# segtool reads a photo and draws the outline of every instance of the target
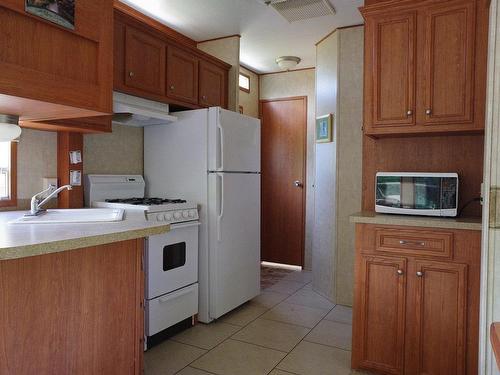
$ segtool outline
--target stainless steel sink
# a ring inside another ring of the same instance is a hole
[[[86,223],[109,222],[122,221],[123,219],[124,209],[93,208],[87,209],[50,209],[43,212],[36,216],[24,216],[10,222],[14,224],[54,224],[77,223]]]

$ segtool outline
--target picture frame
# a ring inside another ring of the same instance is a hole
[[[41,18],[65,28],[72,30],[75,30],[75,5],[77,0],[25,0],[25,8],[26,12]]]
[[[331,114],[324,115],[316,118],[316,143],[328,143],[333,141],[333,114],[329,113]]]

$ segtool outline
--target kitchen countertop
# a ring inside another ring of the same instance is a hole
[[[59,224],[9,224],[9,222],[23,216],[26,211],[11,211],[9,212],[0,212],[0,260],[16,259],[100,245],[145,237],[152,235],[168,232],[171,228],[168,224],[146,221],[143,212],[133,214],[126,211],[123,221],[112,222]]]
[[[354,214],[350,216],[350,222],[355,223],[377,224],[384,225],[395,225],[406,226],[425,227],[451,229],[474,230],[482,230],[482,225],[481,218],[472,217],[468,218],[451,218],[437,217],[415,216],[403,215],[383,214],[367,211]]]

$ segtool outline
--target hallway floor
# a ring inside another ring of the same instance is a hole
[[[312,276],[310,272],[270,267],[263,267],[261,280],[262,294],[210,325],[200,324],[181,333],[145,353],[145,375],[166,375],[170,374],[191,375],[215,374],[220,375],[288,375],[292,374],[307,375],[330,375],[363,374],[350,369],[352,310],[345,306],[335,305],[312,290],[311,284]]]

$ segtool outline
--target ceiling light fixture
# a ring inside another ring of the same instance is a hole
[[[19,121],[19,117],[14,115],[6,115],[0,114],[0,142],[9,142],[14,140],[18,138],[21,133],[21,129],[19,125],[18,126]]]
[[[299,64],[301,60],[299,57],[293,56],[281,56],[276,59],[276,62],[279,67],[283,70],[284,70],[288,71],[294,68]]]

